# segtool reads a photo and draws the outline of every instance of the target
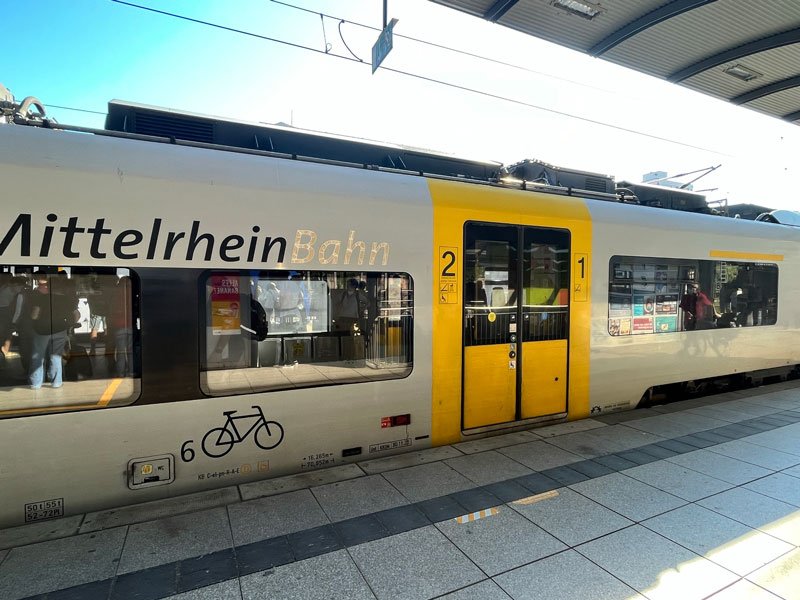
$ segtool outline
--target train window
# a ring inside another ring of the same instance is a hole
[[[565,231],[540,229],[527,227],[524,231],[523,276],[522,342],[564,339],[568,338],[569,270],[569,233]]]
[[[137,275],[127,269],[60,268],[44,266],[38,268],[2,266],[0,270],[0,323],[2,350],[0,354],[0,391],[4,392],[0,418],[71,410],[104,408],[129,404],[138,398],[140,393],[139,360],[139,284]]]
[[[518,292],[519,264],[518,253],[520,228],[514,226],[478,223],[469,223],[464,227],[466,235],[464,269],[465,293],[464,320],[464,345],[471,346],[511,343],[516,336],[516,330],[519,296]]]
[[[522,342],[566,339],[568,335],[570,242],[569,232],[563,230],[481,223],[468,223],[465,227],[464,292],[464,346],[514,343],[520,334]]]
[[[611,336],[670,333],[669,332],[769,325],[775,324],[777,320],[778,268],[773,264],[614,256],[610,262],[609,279],[608,330]]]
[[[408,274],[382,273],[267,271],[263,272],[210,272],[202,279],[201,288],[205,324],[201,355],[201,389],[210,396],[402,378],[412,372],[413,282]]]

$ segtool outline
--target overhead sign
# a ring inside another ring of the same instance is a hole
[[[392,49],[393,43],[392,31],[398,20],[393,17],[380,34],[376,42],[372,48],[372,73],[374,73]]]

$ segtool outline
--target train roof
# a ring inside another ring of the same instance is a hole
[[[17,105],[12,99],[0,97],[0,123],[4,119],[16,123],[111,136],[308,161],[360,168],[450,179],[506,187],[697,213],[728,215],[726,211],[711,209],[703,196],[666,187],[615,181],[612,176],[558,167],[536,160],[526,160],[506,166],[498,162],[467,159],[429,150],[297,128],[283,124],[268,124],[229,119],[119,100],[110,101],[104,130],[61,125],[45,117],[44,104],[30,96]],[[770,222],[793,225],[795,220],[772,218]]]
[[[274,152],[298,158],[325,159],[362,166],[395,169],[467,179],[490,180],[498,177],[503,163],[462,158],[435,151],[303,129],[283,124],[255,123],[187,112],[112,99],[108,106],[108,113],[105,124],[106,130],[178,139],[213,145]]]
[[[606,175],[556,167],[540,161],[527,160],[507,166],[499,162],[465,159],[434,151],[295,128],[281,124],[253,123],[115,100],[109,103],[106,130],[191,141],[197,143],[251,150],[266,150],[299,159],[324,161],[377,170],[389,170],[433,177],[440,177],[533,190],[562,195],[570,195],[615,201],[619,199],[615,189],[613,178]]]

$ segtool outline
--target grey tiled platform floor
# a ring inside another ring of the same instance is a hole
[[[563,599],[800,600],[800,382],[782,384],[557,425],[279,479],[0,531],[0,600],[133,599],[378,599],[519,600],[533,598]],[[472,520],[454,519],[472,513]]]

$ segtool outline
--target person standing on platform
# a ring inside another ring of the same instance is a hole
[[[54,388],[62,387],[62,358],[70,330],[80,318],[76,297],[64,293],[69,287],[57,285],[61,277],[49,276],[41,271],[35,274],[36,287],[31,296],[30,317],[32,329],[32,346],[29,370],[29,382],[32,389],[40,389],[44,381],[45,362],[47,365],[47,377]],[[57,288],[51,290],[52,285]]]
[[[692,283],[687,286],[687,293],[683,295],[680,303],[680,307],[683,311],[684,317],[684,330],[706,329],[715,327],[712,316],[716,316],[713,304],[706,294],[701,290],[697,284]]]

